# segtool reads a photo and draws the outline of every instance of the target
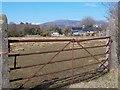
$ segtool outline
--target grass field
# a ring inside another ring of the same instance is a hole
[[[24,69],[14,70],[10,72],[10,79],[18,78],[23,77],[29,77],[33,75],[34,75],[35,72],[37,72],[37,75],[40,74],[48,73],[61,70],[67,69],[72,67],[72,61],[66,61],[68,62],[63,62],[46,65],[40,72],[39,69],[43,66],[38,66]],[[56,50],[60,50],[69,42],[63,42],[55,43],[57,42],[51,43],[51,42],[49,43],[19,43],[11,44],[11,53],[24,53],[42,51]],[[57,53],[47,53],[45,54],[31,55],[27,56],[23,56],[17,57],[17,66],[24,66],[36,64],[47,62]],[[26,88],[30,87],[29,88],[34,86],[40,84],[42,81],[51,79],[57,77],[59,78],[64,77],[71,75],[72,75],[72,71],[70,70],[64,72],[50,75],[46,75],[41,77],[31,79],[30,82],[26,83],[25,86]],[[74,60],[73,66],[75,67],[84,65],[97,62],[93,57],[89,57],[91,58],[86,58],[82,59]],[[73,52],[71,51],[66,51],[62,52],[56,57],[52,60],[55,61],[60,60],[69,59],[73,57]],[[105,45],[106,41],[104,40],[94,40],[96,41],[82,42],[81,44],[86,47],[86,46],[90,46]],[[97,68],[98,65],[93,65],[91,66],[79,69],[75,69],[74,72],[74,74],[80,73],[91,70]],[[74,58],[79,57],[89,56],[89,55],[85,50],[81,49],[82,50],[74,50]],[[105,52],[105,48],[91,48],[93,49],[88,49],[93,55],[96,54],[100,54]],[[26,81],[22,80],[22,81],[18,81],[14,82],[11,83],[11,87],[15,87],[14,88],[19,86]],[[13,57],[10,57],[9,60],[9,67],[13,67]],[[97,56],[98,59],[101,60],[105,58],[104,54],[103,56]],[[72,48],[72,43],[71,43],[64,49],[71,48]],[[76,44],[75,43],[74,48],[80,48],[80,46]],[[16,39],[15,37],[14,39]]]

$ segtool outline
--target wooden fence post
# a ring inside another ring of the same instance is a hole
[[[8,73],[9,75],[8,68],[8,52],[7,54],[8,50],[8,44],[7,29],[8,29],[7,24],[7,17],[5,15],[1,14],[0,15],[0,90],[5,88],[9,89],[9,79],[8,75],[9,77]]]

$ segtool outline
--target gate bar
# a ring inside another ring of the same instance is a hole
[[[47,63],[46,61],[46,63],[42,63],[33,65],[24,66],[22,67],[10,68],[10,70],[22,69],[27,68],[38,66],[44,65],[49,63]],[[71,61],[73,59],[66,59],[64,60],[52,61],[48,64],[51,64],[61,62]],[[75,60],[84,58],[88,58],[92,56],[86,56],[82,57],[72,58]],[[101,53],[103,54],[97,54],[93,56],[99,56],[107,54],[105,53]]]
[[[73,41],[73,39],[30,39],[26,40],[9,40],[8,39],[9,43],[13,43],[24,42],[60,42],[69,41]],[[74,41],[80,42],[94,40],[101,39],[105,39],[110,38],[109,35],[108,37],[104,37],[92,38],[86,39],[76,40]]]
[[[34,78],[32,77],[36,76],[36,74],[42,70],[45,66],[51,62],[57,55],[68,46],[71,42],[68,42],[61,50],[61,51],[60,51],[53,56],[47,63],[47,64],[44,64],[38,71],[33,74],[35,75],[33,75],[27,79],[27,81],[23,83],[20,87],[22,87],[32,79],[30,78]]]
[[[49,53],[53,53],[61,51],[68,51],[75,50],[84,49],[82,48],[73,48],[75,49],[70,49],[58,50],[46,51],[41,52],[39,51],[40,52],[28,53],[14,53],[16,54],[12,53],[14,54],[10,53],[8,56],[10,57],[19,56],[25,56],[29,55],[42,54]],[[95,48],[104,47],[108,45],[102,45],[100,46],[96,46],[86,47],[84,47],[88,49],[89,48]]]
[[[73,68],[70,68],[62,70],[49,73],[37,75],[35,75],[32,77],[19,78],[17,78],[17,80],[15,79],[9,81],[16,81],[20,79],[21,80],[31,79],[36,77],[40,77],[46,75],[58,73],[66,71],[73,70],[71,69]],[[84,67],[85,67],[98,64],[103,62],[104,61],[106,60],[101,60],[103,61],[99,62],[88,64],[82,66],[74,67],[73,69],[83,68]]]

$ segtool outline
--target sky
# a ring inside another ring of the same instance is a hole
[[[56,20],[66,19],[71,20],[80,20],[85,17],[90,16],[94,18],[96,20],[106,20],[105,16],[107,15],[107,10],[105,6],[100,2],[2,2],[2,13],[7,15],[8,19],[8,22],[13,22],[18,23],[22,22],[35,23],[39,24]]]

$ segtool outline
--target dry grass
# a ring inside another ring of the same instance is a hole
[[[83,82],[75,84],[73,84],[69,86],[65,87],[66,88],[118,88],[118,69],[112,69],[110,72],[101,77],[91,81],[87,82]]]
[[[72,62],[70,61],[66,62],[64,62],[52,64],[48,65],[45,67],[40,71],[39,70],[42,66],[32,68],[28,68],[15,71],[11,71],[10,74],[10,79],[12,79],[22,77],[28,77],[34,75],[35,72],[39,72],[37,74],[49,73],[50,72],[62,70],[73,67],[72,66]],[[15,53],[23,53],[41,51],[58,50],[62,49],[65,45],[67,43],[63,42],[61,43],[23,43],[11,44],[12,52]],[[53,53],[51,54],[46,54],[25,56],[17,57],[17,66],[25,66],[35,64],[47,62],[57,53]],[[67,71],[65,72],[51,75],[47,75],[42,77],[37,78],[33,78],[30,82],[25,85],[25,87],[32,87],[39,84],[42,81],[51,79],[57,77],[64,77],[72,74],[72,71]],[[98,61],[94,60],[91,56],[91,58],[81,59],[83,60],[78,60],[74,61],[74,65],[75,67],[80,66],[91,63],[94,63]],[[63,52],[58,55],[53,61],[61,60],[66,59],[72,58],[72,51],[67,51],[69,52]],[[83,42],[82,45],[85,46],[90,46],[101,45],[105,44],[105,41],[103,40],[101,41]],[[75,50],[74,53],[74,57],[79,57],[88,56],[89,54],[84,50]],[[97,48],[95,49],[88,49],[92,54],[96,54],[103,53],[105,52],[105,48]],[[76,73],[81,73],[85,71],[88,71],[97,67],[99,65],[93,65],[93,66],[80,69],[76,69],[75,72]],[[19,81],[11,83],[11,87],[17,87],[26,81],[22,80],[24,81]],[[12,67],[13,67],[13,58],[9,58],[9,66]],[[71,44],[66,47],[67,48],[72,48],[72,44]],[[104,56],[99,56],[98,59],[104,58]],[[75,45],[76,48],[80,46],[79,45]],[[13,39],[17,39],[15,38],[10,38]],[[26,39],[26,38],[22,38],[22,39]],[[28,39],[32,39],[30,38],[28,38]]]

